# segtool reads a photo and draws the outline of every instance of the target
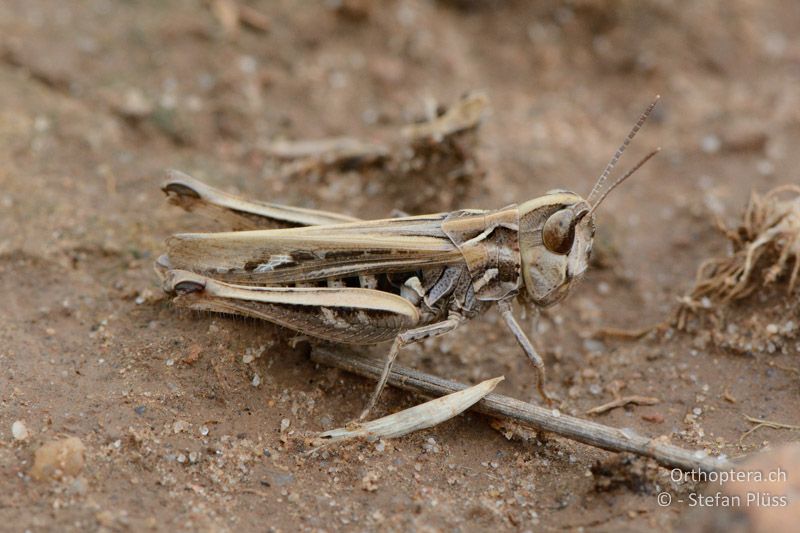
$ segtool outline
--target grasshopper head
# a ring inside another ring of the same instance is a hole
[[[594,212],[612,190],[625,181],[661,149],[652,151],[621,177],[604,189],[605,182],[625,149],[642,126],[661,97],[657,96],[646,109],[601,174],[587,199],[568,191],[556,190],[519,206],[519,240],[523,278],[528,296],[536,306],[549,306],[564,298],[575,281],[580,279],[588,267],[595,231]]]
[[[568,191],[556,190],[536,199],[526,202],[519,206],[520,218],[520,248],[523,278],[529,299],[536,305],[542,307],[552,305],[565,297],[573,283],[581,278],[588,267],[595,230],[594,219],[590,204],[580,196]]]

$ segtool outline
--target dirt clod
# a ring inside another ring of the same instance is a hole
[[[80,473],[84,467],[86,447],[78,437],[69,437],[59,440],[49,441],[36,450],[33,465],[30,471],[31,477],[40,481],[50,479],[59,480],[65,477],[73,477]]]

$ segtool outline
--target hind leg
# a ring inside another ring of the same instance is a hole
[[[366,406],[358,418],[359,421],[363,421],[367,416],[376,403],[387,382],[393,364],[401,348],[407,345],[430,338],[442,335],[454,330],[463,320],[461,317],[454,316],[441,322],[406,331],[397,335],[388,354],[385,365],[379,380]]]

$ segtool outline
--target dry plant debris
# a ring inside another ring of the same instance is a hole
[[[221,26],[226,35],[234,35],[239,31],[240,25],[259,33],[265,33],[269,31],[271,26],[271,21],[267,16],[249,5],[231,0],[212,0],[207,4],[210,10]]]
[[[389,195],[398,198],[402,210],[446,210],[458,205],[465,197],[471,186],[483,175],[477,160],[478,128],[489,104],[488,97],[481,92],[472,92],[448,107],[434,106],[426,118],[390,133],[385,141],[367,141],[346,137],[291,141],[279,140],[260,146],[263,153],[281,163],[280,174],[286,180],[307,176],[317,176],[333,182],[341,175],[357,170],[363,178],[363,184],[379,184]]]
[[[763,427],[774,429],[782,429],[796,431],[800,430],[800,426],[782,423],[758,418],[752,417],[748,415],[745,415],[745,419],[749,422],[755,424],[755,426],[751,428],[742,435],[739,440],[740,443],[750,434]]]
[[[725,257],[707,259],[698,270],[695,285],[690,294],[682,299],[682,310],[694,310],[711,307],[715,304],[725,304],[745,298],[759,288],[772,284],[788,276],[787,294],[791,294],[795,288],[800,270],[800,186],[788,185],[774,189],[763,196],[753,192],[741,224],[737,229],[729,229],[718,221],[717,225],[730,241],[732,246],[732,253]],[[679,314],[679,326],[685,324],[685,311]]]
[[[613,409],[626,406],[630,404],[641,405],[656,405],[661,402],[658,398],[641,396],[637,395],[632,395],[618,398],[602,405],[590,409],[586,411],[586,414],[591,415],[598,415],[613,410]]]

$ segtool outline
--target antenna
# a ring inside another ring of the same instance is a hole
[[[656,95],[654,100],[643,113],[616,152],[597,181],[586,200],[591,204],[592,199],[600,190],[618,161],[627,147],[644,124],[651,112],[660,99],[660,95]],[[615,186],[621,182],[619,179]]]
[[[660,147],[654,150],[647,155],[625,174],[614,182],[599,198],[592,206],[588,214],[590,216],[608,195],[612,191],[619,185],[630,177],[650,159],[662,150]]]

